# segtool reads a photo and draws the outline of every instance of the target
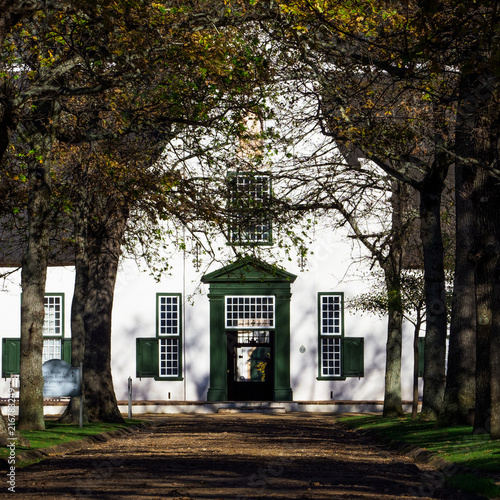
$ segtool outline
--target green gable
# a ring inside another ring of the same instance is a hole
[[[233,263],[220,269],[207,274],[202,278],[202,282],[210,284],[215,283],[289,283],[293,283],[297,277],[277,267],[266,263],[253,257],[245,257]]]

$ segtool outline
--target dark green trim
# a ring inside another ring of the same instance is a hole
[[[322,338],[339,338],[341,341],[341,364],[342,362],[342,339],[344,335],[344,292],[318,292],[317,297],[317,320],[318,342],[318,373],[317,380],[345,380],[345,378],[342,374],[338,376],[326,376],[322,374]],[[321,298],[324,296],[341,296],[341,301],[340,305],[341,313],[341,317],[340,334],[322,334],[322,309]]]
[[[360,337],[343,337],[341,344],[341,356],[342,376],[347,377],[364,377],[364,338]]]
[[[182,374],[183,372],[183,333],[184,329],[183,324],[183,310],[182,293],[164,293],[160,292],[156,294],[156,335],[158,339],[174,338],[178,340],[178,348],[179,364],[178,369],[179,375],[173,376],[159,376],[160,367],[159,358],[159,343],[158,346],[158,370],[154,380],[165,381],[183,380]],[[160,319],[160,297],[177,297],[178,301],[178,334],[174,335],[160,335],[160,327],[159,323]]]
[[[157,338],[136,338],[136,378],[148,378],[158,377],[159,369],[159,347]]]
[[[261,290],[263,285],[265,285],[270,288],[273,283],[291,284],[296,280],[297,276],[282,269],[264,262],[251,256],[247,256],[235,262],[203,276],[201,282],[209,284],[220,283],[224,286],[229,287],[232,283],[241,285],[242,294],[249,295],[253,293],[247,291],[250,283],[255,285],[257,290]]]
[[[291,401],[293,397],[290,381],[290,285],[295,281],[296,276],[252,257],[246,257],[204,276],[201,282],[210,284],[210,291],[209,296],[210,308],[210,386],[207,397],[207,401],[226,401],[228,397],[227,372],[227,345],[225,309],[225,296],[275,296],[275,325],[273,329],[275,342],[273,371],[274,375],[274,401]]]
[[[71,349],[72,347],[71,338],[67,338],[69,339],[62,339],[61,344],[61,354],[62,360],[69,364],[71,367]]]
[[[7,378],[13,375],[18,375],[20,372],[20,354],[21,338],[2,338],[2,378]]]
[[[345,380],[349,377],[364,377],[364,338],[360,337],[345,337],[345,327],[344,292],[319,292],[317,300],[318,316],[317,315],[318,327],[318,373],[317,380],[321,380],[325,381],[332,380]],[[321,300],[323,296],[340,296],[340,332],[337,334],[322,334],[322,305]],[[340,339],[340,350],[341,372],[339,376],[326,376],[322,374],[322,338],[336,339]]]

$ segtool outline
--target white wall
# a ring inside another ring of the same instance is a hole
[[[127,260],[121,264],[116,287],[113,315],[112,342],[112,368],[116,395],[119,400],[127,398],[128,376],[133,378],[134,399],[199,401],[206,399],[209,382],[209,327],[208,286],[200,285],[201,276],[222,266],[220,261],[197,272],[192,263],[192,256],[184,256],[180,251],[172,262],[172,273],[164,275],[158,283],[146,272],[139,271],[135,263]],[[306,268],[302,271],[296,260],[283,260],[282,264],[286,271],[296,274],[297,278],[292,286],[291,313],[291,384],[295,400],[373,400],[383,400],[385,364],[386,320],[374,316],[345,313],[345,336],[365,337],[365,378],[349,378],[344,381],[318,381],[318,331],[317,292],[344,292],[346,299],[367,290],[368,284],[362,277],[362,270],[368,270],[367,262],[353,263],[359,252],[345,236],[327,229],[316,231],[316,239],[311,248],[313,255],[309,256]],[[184,380],[170,382],[136,378],[135,339],[139,337],[154,337],[156,333],[156,295],[160,293],[182,293],[184,301]],[[2,319],[2,337],[18,337],[20,327],[20,273],[15,273],[0,293],[0,312]],[[73,268],[49,268],[46,292],[65,293],[65,335],[70,336],[70,315],[74,278]],[[411,399],[413,360],[412,331],[408,326],[404,332],[403,353],[403,399]],[[1,394],[7,394],[8,383],[2,379],[0,383]],[[301,345],[307,348],[303,354],[299,350]]]

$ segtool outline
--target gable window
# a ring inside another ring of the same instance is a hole
[[[354,376],[360,377],[364,375],[364,339],[359,337],[344,337],[344,298],[343,293],[318,293],[318,320],[319,342],[318,350],[319,358],[318,362],[319,368],[319,374],[318,379],[341,379]]]
[[[182,380],[182,294],[157,293],[156,298],[156,337],[136,339],[136,374],[137,378],[152,377],[158,380]]]
[[[230,173],[228,179],[230,192],[229,215],[229,237],[230,243],[238,245],[264,245],[272,243],[271,219],[269,211],[269,206],[271,195],[271,180],[268,174],[245,172]]]

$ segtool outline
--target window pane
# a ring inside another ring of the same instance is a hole
[[[341,351],[340,346],[341,340],[337,338],[321,338],[321,376],[341,376]]]
[[[229,238],[231,242],[243,244],[248,243],[271,243],[271,220],[268,207],[271,193],[270,186],[271,184],[269,175],[255,175],[248,173],[239,173],[231,177],[233,184],[231,188],[230,212],[231,210]]]
[[[44,339],[43,344],[42,359],[42,363],[52,359],[61,359],[61,339]]]
[[[158,328],[158,332],[160,336],[173,335],[180,335],[179,312],[179,296],[159,296],[158,311],[158,319],[159,323]]]
[[[341,295],[321,295],[321,334],[326,335],[341,335]]]
[[[179,376],[179,340],[175,338],[167,338],[165,339],[160,339],[159,350],[160,377]]]
[[[236,296],[234,297],[226,297],[226,328],[233,328],[244,327],[249,328],[261,328],[263,327],[274,328],[274,296]]]
[[[62,336],[62,296],[45,296],[44,299],[45,316],[43,328],[43,336]]]

